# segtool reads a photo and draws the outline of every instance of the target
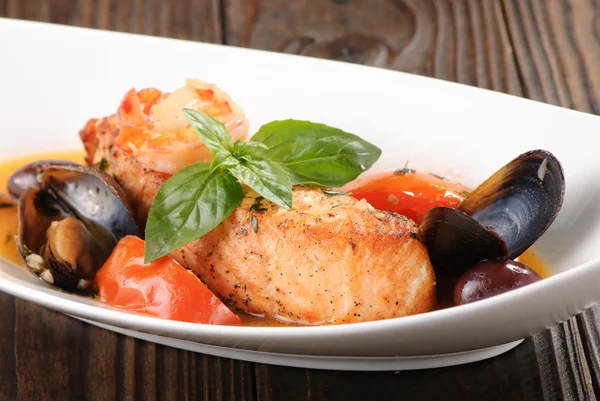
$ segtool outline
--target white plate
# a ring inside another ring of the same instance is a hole
[[[351,131],[379,145],[385,151],[376,169],[391,169],[410,161],[410,167],[455,177],[474,186],[506,162],[526,150],[542,147],[551,151],[563,162],[568,190],[560,216],[538,244],[555,275],[536,284],[469,305],[409,317],[367,323],[319,327],[217,327],[161,320],[117,311],[84,299],[51,291],[26,272],[0,261],[0,290],[68,314],[126,330],[221,347],[307,356],[312,367],[324,366],[321,357],[379,357],[435,355],[471,351],[516,341],[586,309],[600,299],[600,184],[596,176],[600,166],[597,150],[600,146],[600,118],[475,88],[395,72],[341,63],[227,47],[0,19],[0,38],[13,38],[0,41],[1,66],[0,71],[0,132],[2,136],[0,158],[42,151],[80,148],[77,132],[90,117],[113,113],[125,92],[131,87],[155,86],[167,91],[181,85],[186,77],[196,77],[219,84],[248,112],[254,130],[269,120],[291,118],[319,121]],[[244,358],[242,351],[227,356]]]

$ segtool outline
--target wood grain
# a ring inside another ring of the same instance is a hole
[[[229,44],[367,64],[451,80],[518,95],[522,94],[517,68],[500,2],[492,0],[460,0],[456,1],[408,0],[404,1],[364,0],[341,2],[294,2],[287,13],[289,1],[283,0],[262,1],[259,8],[256,2],[241,0],[226,0],[228,22],[226,32]],[[371,9],[370,18],[365,18],[360,10]]]
[[[129,1],[105,0],[0,0],[0,16],[78,26],[177,38],[207,42],[219,43],[223,42],[221,3],[217,0],[133,0]]]
[[[527,97],[546,102],[587,112],[600,113],[600,47],[598,19],[600,5],[591,1],[565,1],[561,0],[548,2],[533,0],[525,2],[505,0],[504,4],[508,29],[513,41]]]
[[[227,44],[340,60],[411,72],[495,90],[600,115],[600,3],[596,0],[384,0],[128,0],[0,0],[0,16]],[[332,400],[441,399],[595,399],[600,390],[600,309],[596,306],[578,317],[531,338],[512,351],[491,360],[460,366],[425,371],[373,373],[307,370],[246,363],[187,352],[140,341],[97,328],[0,293],[0,399],[63,399],[258,400]]]
[[[0,363],[0,399],[16,399],[17,393],[17,379],[15,345],[15,298],[0,292],[0,328],[0,354],[2,357],[2,363]]]
[[[1,316],[0,349],[3,360],[0,366],[0,399],[53,400],[63,399],[122,400],[254,400],[255,394],[253,367],[248,363],[188,352],[137,340],[91,326],[63,315],[0,293],[0,303],[3,307]],[[16,316],[16,321],[11,321],[11,316]]]

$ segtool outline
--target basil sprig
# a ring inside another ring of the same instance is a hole
[[[271,122],[261,127],[257,133],[251,138],[250,142],[258,142],[267,145],[269,158],[288,169],[293,184],[311,184],[337,187],[351,181],[370,167],[380,156],[382,150],[357,136],[329,126],[308,121],[285,120]]]
[[[351,181],[369,168],[381,155],[380,149],[357,136],[323,124],[294,120],[274,121],[265,125],[247,142],[233,142],[228,130],[224,125],[209,115],[189,109],[184,109],[184,113],[193,129],[214,156],[212,163],[199,163],[188,167],[174,174],[161,188],[157,194],[150,210],[146,228],[145,262],[150,262],[163,256],[211,231],[230,215],[242,202],[244,196],[241,181],[266,199],[285,209],[292,209],[292,184],[306,184],[324,186],[341,186]]]

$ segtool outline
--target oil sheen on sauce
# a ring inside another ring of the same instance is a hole
[[[59,159],[72,161],[78,163],[84,163],[84,153],[80,151],[73,151],[69,152],[61,152],[46,154],[38,154],[21,157],[5,161],[0,161],[0,206],[0,240],[0,257],[12,262],[22,267],[22,264],[16,250],[14,239],[17,229],[17,211],[16,207],[7,207],[7,200],[5,197],[7,181],[12,173],[23,165],[37,160],[46,159]],[[543,278],[550,276],[550,272],[545,262],[540,254],[532,247],[518,258],[520,262],[525,264],[533,269]],[[241,314],[242,322],[248,326],[289,326],[289,324],[269,319]]]

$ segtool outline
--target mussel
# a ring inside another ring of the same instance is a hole
[[[18,196],[18,225],[17,243],[18,251],[29,270],[43,280],[61,289],[73,292],[89,292],[91,282],[96,272],[108,258],[119,240],[127,235],[138,235],[138,229],[122,189],[111,177],[98,170],[69,163],[57,163],[53,161],[41,161],[19,170],[9,179],[9,187],[15,188],[12,196]],[[31,179],[32,174],[36,179],[34,183]],[[32,184],[27,189],[25,183]]]
[[[17,203],[22,193],[30,188],[38,185],[37,177],[39,172],[52,165],[58,166],[62,165],[73,166],[77,166],[76,163],[69,161],[54,159],[45,159],[30,163],[16,170],[11,176],[7,186],[7,193],[12,200]]]
[[[544,233],[554,220],[562,205],[565,189],[564,174],[561,164],[550,152],[543,150],[534,150],[521,155],[504,166],[473,191],[456,209],[441,207],[433,208],[425,214],[419,226],[422,240],[426,246],[434,269],[438,272],[455,279],[479,262],[489,259],[515,259],[527,249]]]

